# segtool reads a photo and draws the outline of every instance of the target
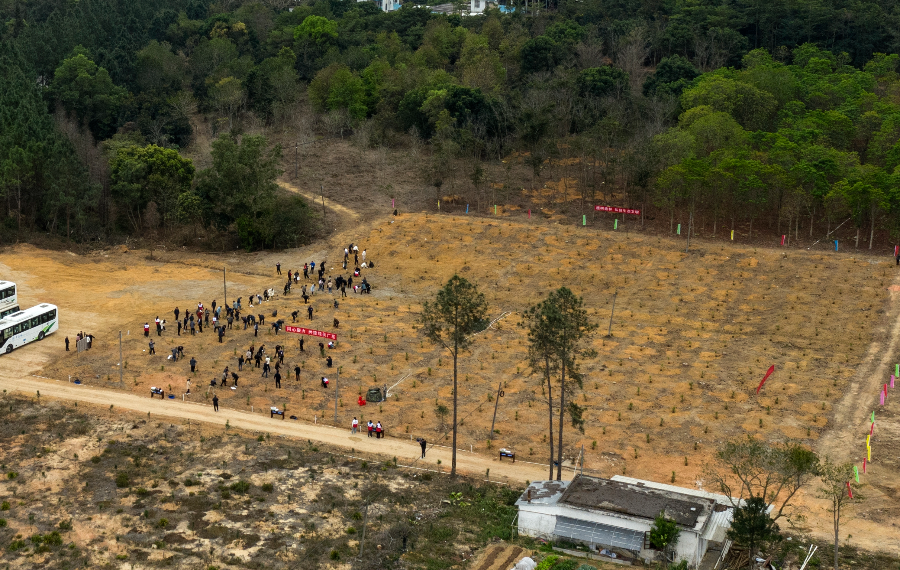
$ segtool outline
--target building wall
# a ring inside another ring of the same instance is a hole
[[[523,507],[520,507],[518,521],[518,530],[519,534],[536,538],[539,537],[547,539],[551,539],[556,525],[556,514],[550,510],[556,510],[551,507],[537,507],[527,510]]]

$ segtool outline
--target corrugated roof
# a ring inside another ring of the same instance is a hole
[[[558,515],[554,533],[558,537],[568,538],[592,544],[621,548],[635,552],[640,551],[643,545],[644,533],[639,531],[610,526],[598,523],[580,520]]]

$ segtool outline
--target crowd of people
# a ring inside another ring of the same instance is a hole
[[[204,328],[211,329],[221,344],[226,335],[237,330],[252,331],[254,339],[258,337],[260,327],[265,327],[267,318],[271,319],[269,325],[276,336],[284,328],[285,320],[278,317],[278,311],[274,310],[268,315],[260,307],[275,298],[275,288],[249,295],[246,302],[240,296],[229,305],[223,305],[214,300],[208,307],[198,301],[196,308],[182,310],[178,306],[173,309],[174,323],[171,333],[178,337],[203,334]],[[282,293],[285,297],[299,284],[308,320],[314,320],[315,310],[309,300],[317,294],[335,295],[338,291],[342,297],[347,297],[347,288],[358,294],[369,294],[372,288],[367,278],[362,276],[362,271],[375,267],[364,248],[361,252],[357,245],[352,243],[343,249],[343,270],[348,269],[352,255],[352,274],[345,278],[343,274],[333,278],[326,270],[327,261],[304,263],[302,270],[288,270]],[[253,339],[248,349],[240,352],[236,358],[237,370],[232,370],[230,364],[210,379],[209,386],[236,389],[245,365],[257,369],[261,379],[273,379],[275,389],[280,389],[284,371],[286,345],[278,344],[269,353],[264,343],[257,346]],[[151,338],[151,320],[143,324],[144,335],[148,340],[149,355],[156,355],[155,339]],[[167,334],[167,321],[156,316],[153,321],[157,338]],[[326,368],[332,368],[335,359],[326,353],[326,344],[319,343],[319,352]],[[185,357],[184,344],[172,348],[167,358],[175,362]],[[373,423],[369,421],[369,437],[381,438],[384,431],[380,422]],[[301,382],[302,365],[298,363],[293,367],[295,382]],[[198,361],[193,355],[190,359],[190,369],[192,373],[198,372]],[[320,382],[323,389],[329,389],[329,379],[322,375]],[[291,311],[292,322],[296,323],[300,310]],[[299,351],[304,354],[304,337],[299,338]],[[219,397],[213,394],[214,409],[218,411]],[[283,275],[280,261],[276,266],[276,275]],[[336,297],[332,302],[334,310],[340,307]],[[334,327],[339,327],[339,320],[335,317],[332,322]],[[328,342],[327,349],[333,349],[336,343]]]

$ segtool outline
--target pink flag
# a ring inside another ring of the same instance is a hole
[[[883,406],[885,405],[885,396],[883,391],[880,395],[880,405]]]
[[[892,374],[891,376],[890,383],[890,387],[893,388],[895,387],[894,382],[895,384],[895,375]]]
[[[772,365],[771,365],[758,387],[756,392],[758,396],[761,389],[768,378],[774,371],[776,366]]]

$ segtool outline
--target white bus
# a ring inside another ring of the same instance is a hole
[[[17,312],[0,319],[0,353],[10,353],[15,349],[33,341],[42,340],[45,336],[58,330],[58,310],[56,306],[51,304],[41,304],[34,307]]]
[[[19,311],[17,300],[17,291],[16,284],[12,282],[0,281],[0,319],[8,315]]]

